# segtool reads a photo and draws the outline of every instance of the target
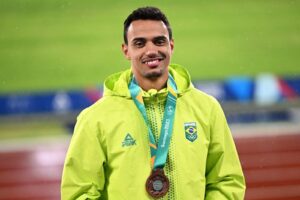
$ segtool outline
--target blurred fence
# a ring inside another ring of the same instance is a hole
[[[280,121],[289,120],[293,117],[291,111],[294,108],[300,108],[300,77],[277,77],[270,74],[263,74],[255,78],[243,77],[234,77],[221,81],[195,81],[194,84],[197,88],[217,98],[223,106],[228,119],[229,123],[238,122],[276,121]],[[81,110],[87,107],[102,97],[102,88],[90,88],[85,90],[59,91],[34,93],[30,94],[12,94],[0,95],[0,116],[12,116],[32,114],[66,114],[64,115],[77,114]]]

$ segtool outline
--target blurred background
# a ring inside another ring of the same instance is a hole
[[[130,12],[137,7],[150,5],[160,7],[168,17],[173,29],[175,48],[172,62],[185,66],[189,71],[196,87],[216,97],[221,103],[226,115],[236,143],[246,178],[248,188],[245,199],[254,200],[265,199],[280,200],[293,200],[300,199],[300,67],[300,1],[292,0],[210,1],[198,0],[132,1],[80,0],[0,0],[0,200],[17,200],[38,199],[51,200],[60,199],[60,180],[63,163],[78,112],[101,98],[103,81],[108,75],[128,68],[131,64],[122,56],[121,47],[123,40],[123,22]]]

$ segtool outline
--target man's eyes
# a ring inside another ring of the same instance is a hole
[[[164,39],[158,39],[154,41],[154,44],[159,46],[163,46],[166,42],[166,40]]]
[[[155,39],[151,41],[148,42],[152,42],[154,45],[159,46],[164,46],[167,42],[168,41],[164,38],[159,38]],[[133,45],[138,48],[143,48],[145,46],[147,41],[139,40],[137,40],[133,42]]]
[[[141,41],[136,41],[134,42],[134,46],[135,46],[139,48],[143,47],[145,44],[145,42]]]

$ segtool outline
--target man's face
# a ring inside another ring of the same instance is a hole
[[[131,60],[132,69],[134,74],[137,78],[141,80],[146,79],[155,79],[168,76],[168,67],[173,50],[174,44],[173,40],[169,40],[169,34],[166,26],[162,21],[148,20],[136,20],[131,23],[128,29],[127,36],[128,44],[122,44],[122,49],[127,59]]]

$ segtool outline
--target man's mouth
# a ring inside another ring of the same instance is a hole
[[[147,59],[141,62],[144,64],[145,64],[150,67],[154,67],[158,66],[163,59],[164,58],[155,58],[151,59]]]

